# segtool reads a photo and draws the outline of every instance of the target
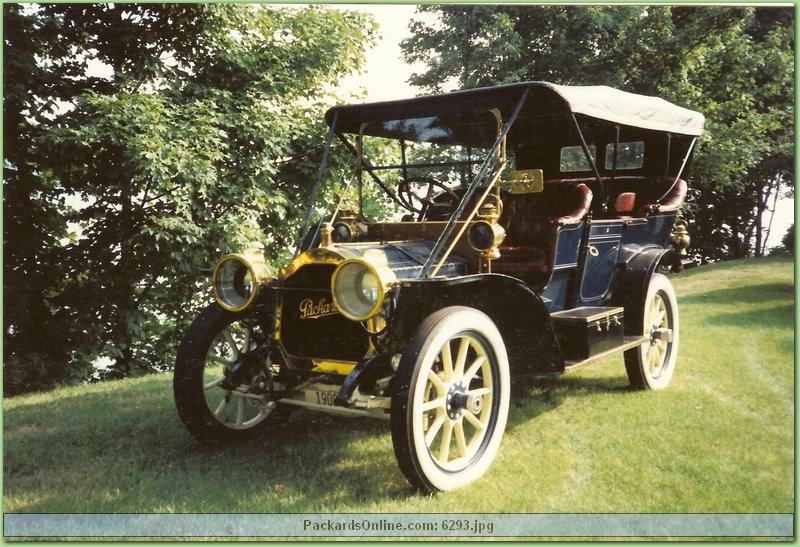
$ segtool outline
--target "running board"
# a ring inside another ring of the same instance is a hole
[[[648,336],[625,336],[621,345],[614,347],[592,356],[585,360],[571,361],[565,361],[565,365],[564,372],[568,372],[593,363],[599,360],[617,353],[632,349],[650,341]]]

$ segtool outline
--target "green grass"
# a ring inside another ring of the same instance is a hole
[[[173,404],[169,374],[72,388],[4,400],[4,512],[151,512],[494,513],[559,512],[670,513],[726,512],[791,513],[794,509],[794,294],[793,261],[785,259],[739,261],[703,267],[673,278],[681,312],[681,344],[678,366],[670,388],[659,392],[629,391],[621,355],[564,376],[537,380],[525,398],[515,398],[499,455],[485,478],[460,490],[427,498],[414,493],[400,474],[393,455],[388,422],[334,417],[306,411],[295,413],[288,428],[266,439],[234,445],[211,447],[197,444],[181,426]]]

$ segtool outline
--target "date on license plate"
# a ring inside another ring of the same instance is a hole
[[[305,394],[306,402],[326,406],[334,406],[334,401],[340,389],[338,385],[316,384],[305,389]]]

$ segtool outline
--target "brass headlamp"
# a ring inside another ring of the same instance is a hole
[[[364,321],[374,317],[381,311],[387,293],[392,285],[397,279],[393,271],[379,261],[375,262],[361,259],[349,259],[341,263],[333,274],[331,287],[333,299],[341,314],[352,320],[359,321]]]
[[[212,278],[212,283],[216,299],[220,306],[229,311],[238,312],[248,308],[257,298],[261,289],[269,283],[272,278],[264,256],[263,248],[259,246],[250,246],[241,253],[235,253],[224,256],[215,267]]]

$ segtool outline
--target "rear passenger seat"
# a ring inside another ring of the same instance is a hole
[[[614,218],[645,218],[651,214],[676,212],[684,202],[687,194],[688,188],[685,180],[671,178],[660,181],[655,181],[651,178],[642,178],[624,177],[607,182],[607,194],[612,197],[613,208],[611,212]],[[656,201],[663,197],[660,203]]]

